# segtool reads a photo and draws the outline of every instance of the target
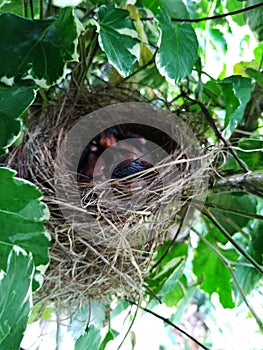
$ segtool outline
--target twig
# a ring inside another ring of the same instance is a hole
[[[142,298],[140,298],[137,304],[135,302],[134,305],[136,305],[136,309],[135,313],[131,322],[126,332],[124,337],[123,338],[123,339],[119,345],[117,349],[118,350],[120,350],[125,340],[130,332],[133,325],[135,321],[136,317],[138,313],[140,303],[141,299]]]
[[[253,308],[248,302],[237,279],[231,266],[231,262],[223,256],[223,254],[214,246],[201,234],[196,230],[193,227],[192,229],[207,246],[220,258],[225,265],[229,272],[230,272],[233,279],[236,284],[237,288],[239,291],[243,300],[248,308],[255,319],[257,323],[261,330],[263,327],[263,325],[261,321]]]
[[[252,219],[262,220],[263,222],[263,215],[256,214],[254,213],[241,210],[232,208],[227,208],[216,203],[206,202],[204,206],[212,208],[216,210],[238,215]],[[222,190],[222,192],[226,192],[224,191]],[[213,192],[211,193],[215,193],[217,192]]]
[[[209,124],[213,130],[218,139],[222,141],[223,143],[228,149],[231,154],[242,168],[245,172],[250,172],[250,170],[244,162],[239,158],[229,142],[222,136],[215,123],[209,111],[203,103],[197,100],[193,99],[188,96],[187,97],[190,101],[199,105],[203,113]]]
[[[220,231],[236,249],[241,254],[252,264],[259,273],[263,274],[263,268],[246,252],[243,248],[239,246],[229,233],[220,225],[212,214],[208,209],[204,208],[202,210],[203,214],[211,220],[211,221]]]
[[[28,0],[23,0],[23,16],[27,18],[28,16]]]
[[[34,7],[33,0],[30,0],[30,8],[31,18],[34,19]]]
[[[162,316],[158,314],[153,311],[143,307],[132,301],[130,300],[126,300],[133,305],[135,305],[144,311],[148,313],[149,313],[157,318],[158,318],[163,321],[167,324],[174,328],[178,331],[183,334],[190,339],[200,346],[202,349],[207,350],[211,350],[208,348],[184,330],[179,327],[170,321],[169,319]]]
[[[195,19],[183,18],[172,18],[170,19],[174,22],[179,22],[198,23],[204,21],[213,20],[221,18],[224,18],[228,16],[232,16],[238,14],[250,11],[252,10],[263,6],[263,2],[258,4],[257,4],[246,7],[242,9],[237,10],[221,14],[205,17]],[[139,19],[142,21],[152,21],[155,19],[152,17],[143,17]]]
[[[155,264],[151,267],[150,272],[152,272],[163,260],[166,257],[174,243],[179,234],[184,223],[184,220],[187,213],[187,210],[185,210],[183,217],[180,221],[179,227],[178,227],[174,236],[172,240],[171,241],[163,254]]]

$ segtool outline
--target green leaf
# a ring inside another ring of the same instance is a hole
[[[248,295],[255,287],[257,284],[262,278],[262,276],[258,271],[251,267],[240,265],[236,267],[235,271],[235,275],[239,285],[244,295]],[[236,285],[234,285],[234,291],[236,298],[237,303],[239,304],[244,301]],[[247,259],[242,258],[238,261],[241,263],[247,263]]]
[[[24,332],[26,328],[29,315],[32,305],[32,281],[34,270],[33,260],[31,254],[27,254],[24,250],[17,246],[11,246],[9,252],[7,262],[5,269],[0,271],[0,322],[0,349],[18,350],[23,337]],[[5,243],[0,242],[0,252],[3,249],[7,250]]]
[[[248,76],[250,76],[250,77],[255,79],[260,86],[263,87],[263,73],[255,69],[251,68],[246,68],[246,70],[245,70]]]
[[[242,9],[243,7],[243,3],[244,2],[240,1],[227,0],[226,3],[226,8],[228,12],[231,12]],[[231,16],[231,20],[232,19],[240,26],[246,25],[245,24],[244,17],[243,13],[239,13],[241,14],[238,14]]]
[[[250,248],[251,254],[256,261],[261,265],[263,265],[263,221],[256,221],[254,226],[251,232],[251,241]]]
[[[263,140],[249,139],[241,139],[238,143],[238,148],[236,152],[238,157],[245,162],[247,166],[251,171],[256,170],[262,170],[263,168]],[[241,169],[241,167],[233,157],[230,157],[227,161],[223,168],[224,170],[231,169],[235,171],[238,169]]]
[[[212,203],[216,206],[217,205],[224,208],[224,212],[215,208],[211,208],[210,210],[215,217],[217,221],[228,233],[232,235],[237,232],[248,224],[250,219],[249,217],[235,214],[228,212],[228,208],[231,210],[238,210],[242,211],[246,213],[251,213],[255,214],[257,211],[257,203],[256,198],[248,194],[231,192],[231,193],[224,192],[222,193],[211,194],[207,199],[207,203]]]
[[[147,280],[148,285],[152,291],[160,296],[164,296],[172,291],[175,287],[177,282],[182,275],[184,270],[186,257],[187,257],[188,248],[187,244],[178,243],[174,243],[167,254],[167,249],[170,243],[171,242],[166,242],[166,244],[160,248],[159,248],[157,256],[155,260],[158,261],[162,258],[161,262],[159,263],[157,268],[151,273]],[[165,254],[164,258],[161,257]]]
[[[114,340],[119,334],[120,333],[114,330],[110,329],[109,329],[100,346],[99,350],[104,350],[109,342],[112,340]]]
[[[157,15],[159,11],[159,8],[165,9],[169,15],[170,17],[185,18],[189,18],[189,14],[185,5],[182,1],[183,0],[158,0],[154,1],[150,0],[144,0],[141,2],[145,5],[144,6],[151,10],[153,14]]]
[[[45,230],[44,223],[49,219],[49,214],[47,206],[41,202],[42,194],[35,186],[26,180],[15,178],[15,172],[5,168],[0,168],[0,242],[20,246],[26,251],[32,253],[34,262],[36,268],[33,287],[34,290],[38,288],[40,284],[39,280],[43,271],[43,267],[49,263],[49,255],[48,250],[51,244],[49,236]]]
[[[22,128],[22,123],[20,119],[22,115],[28,108],[33,102],[35,98],[37,89],[35,85],[30,84],[22,86],[18,85],[10,86],[6,86],[0,83],[0,155],[6,153],[8,148],[15,142],[17,141],[20,136]]]
[[[104,50],[109,61],[119,73],[124,77],[128,76],[137,60],[137,58],[139,51],[139,42],[137,38],[137,33],[133,22],[127,18],[129,15],[129,11],[115,8],[111,5],[104,5],[99,8],[98,14],[99,22],[99,42],[102,49]]]
[[[254,289],[258,282],[262,279],[262,275],[252,266],[242,265],[242,263],[249,263],[243,256],[238,260],[241,264],[236,266],[235,270],[235,274],[243,293],[247,295]],[[249,245],[247,249],[247,253],[253,257],[258,264],[263,265],[263,222],[257,220],[253,222],[252,230],[251,228],[250,232],[251,238]],[[235,286],[234,290],[237,298],[238,303],[242,302],[243,300],[237,287]]]
[[[97,350],[99,349],[101,340],[100,331],[97,329],[92,325],[88,329],[76,342],[74,350]]]
[[[211,38],[210,40],[211,44],[212,45],[216,48],[214,49],[218,49],[218,47],[221,49],[224,54],[227,52],[227,43],[224,34],[219,29],[215,28],[209,28],[209,34]],[[216,44],[218,45],[215,45]]]
[[[206,292],[211,295],[215,292],[218,293],[221,304],[226,308],[234,308],[234,303],[232,297],[231,275],[229,271],[223,262],[214,251],[209,248],[203,241],[200,241],[194,255],[193,264],[193,272],[198,278],[201,282],[201,288]],[[206,239],[210,241],[212,240],[208,235]]]
[[[257,37],[259,42],[263,40],[263,7],[260,7],[253,10],[245,12],[245,18],[250,28]],[[262,0],[247,0],[246,5],[247,7],[252,6],[256,4],[262,3]]]
[[[177,282],[170,291],[163,296],[163,302],[169,307],[176,306],[179,302],[185,295],[185,294],[189,289],[188,290],[187,280],[185,276],[186,275],[182,275]]]
[[[24,14],[24,7],[26,3],[24,3],[18,0],[1,0],[2,3],[0,5],[0,14],[5,13],[13,13],[17,15],[23,16]],[[39,0],[31,0],[31,2],[33,5],[33,11],[36,18],[39,14]],[[31,10],[29,10],[29,4],[27,4],[28,11],[31,15]]]
[[[198,47],[198,43],[195,32],[189,23],[176,23],[172,22],[167,11],[161,8],[159,13],[156,17],[160,31],[159,48],[156,57],[156,64],[159,71],[167,80],[178,81],[190,74],[195,63],[198,57],[197,53]]]
[[[75,17],[71,8],[65,8],[60,10],[60,14],[57,19],[31,20],[11,14],[4,14],[0,16],[0,25],[1,29],[0,34],[0,79],[11,81],[15,79],[30,79],[34,80],[36,84],[44,88],[47,88],[61,81],[65,75],[67,61],[76,60],[76,51],[78,34],[78,30]]]
[[[128,301],[124,300],[119,300],[117,306],[113,308],[110,314],[110,317],[113,318],[117,316],[122,312],[127,309],[130,305],[130,303]]]
[[[170,318],[171,322],[177,323],[178,324],[182,322],[182,320],[187,308],[191,305],[194,295],[195,294],[197,290],[196,286],[189,286],[189,287],[185,289],[185,294],[178,304],[175,312]],[[170,305],[166,303],[167,306],[173,306],[176,304],[170,304]]]
[[[243,117],[247,103],[249,102],[254,85],[250,78],[246,78],[241,76],[232,76],[218,82],[219,86],[221,86],[221,91],[223,95],[225,103],[226,112],[225,121],[225,129],[223,135],[226,138],[230,137],[232,133],[241,121]]]
[[[259,43],[257,47],[255,48],[254,53],[255,59],[257,63],[261,66],[262,55],[263,47],[263,43]]]

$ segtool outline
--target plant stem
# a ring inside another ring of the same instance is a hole
[[[139,305],[131,300],[129,300],[127,301],[133,305],[135,305],[146,312],[149,313],[157,318],[158,318],[174,328],[178,331],[186,336],[201,347],[202,349],[207,350],[211,350],[208,348],[192,336],[182,329],[170,321],[169,319],[162,316],[149,309],[145,308],[140,305]]]
[[[232,237],[217,221],[209,210],[205,208],[203,208],[202,211],[203,212],[205,216],[207,216],[220,231],[229,241],[237,250],[237,251],[245,257],[255,268],[259,273],[263,274],[263,270],[261,266],[245,251],[238,245]]]
[[[42,19],[43,19],[44,15],[44,9],[43,0],[39,0],[39,18]]]
[[[236,284],[237,288],[238,289],[243,300],[248,308],[255,319],[260,329],[263,330],[263,325],[252,306],[249,304],[245,295],[243,292],[241,287],[237,279],[231,266],[231,264],[229,260],[225,258],[221,252],[214,246],[201,234],[196,230],[193,228],[192,230],[196,233],[203,242],[217,255],[222,261],[231,274],[231,275],[233,279]]]
[[[28,15],[28,0],[23,0],[23,13],[24,17],[26,17],[27,19]]]

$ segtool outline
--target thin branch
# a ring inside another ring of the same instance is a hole
[[[44,6],[43,1],[45,0],[39,0],[39,18],[42,19],[43,19],[44,13]]]
[[[186,216],[188,211],[186,210],[184,213],[183,217],[180,221],[180,223],[172,240],[171,241],[163,254],[155,264],[151,267],[150,272],[152,272],[163,260],[168,254],[171,248],[174,244],[181,230],[184,223],[184,220]]]
[[[254,213],[241,210],[232,208],[227,208],[223,206],[221,206],[216,203],[206,202],[204,206],[209,207],[219,211],[221,211],[234,214],[252,219],[262,220],[263,222],[263,215],[256,214]],[[222,189],[222,192],[225,192],[225,190],[223,191]],[[215,193],[217,192],[213,192],[211,193]],[[231,191],[233,191],[232,189]]]
[[[144,311],[148,313],[149,313],[157,318],[158,318],[167,324],[174,328],[178,331],[183,334],[197,344],[203,349],[206,350],[211,350],[208,348],[192,336],[182,329],[170,321],[169,319],[162,316],[149,309],[145,308],[140,305],[139,305],[131,300],[126,300],[133,305],[135,305]]]
[[[249,304],[245,295],[243,292],[242,288],[239,283],[236,276],[231,268],[229,268],[229,270],[235,283],[236,283],[237,288],[244,302],[248,308],[255,319],[261,331],[263,330],[263,324],[260,319],[257,315],[253,307]]]
[[[263,268],[237,243],[236,242],[228,232],[220,225],[212,214],[208,209],[204,208],[202,210],[203,214],[211,220],[211,221],[220,231],[236,249],[239,253],[245,257],[254,267],[259,273],[263,274]]]
[[[222,136],[215,123],[209,111],[205,105],[201,102],[197,100],[193,99],[188,96],[186,96],[190,101],[199,105],[203,113],[209,124],[213,130],[217,138],[222,141],[225,146],[228,150],[245,172],[250,172],[250,171],[246,164],[239,158],[229,142]]]
[[[255,319],[260,329],[262,329],[263,325],[252,306],[248,303],[247,299],[237,279],[231,266],[231,262],[226,258],[225,258],[221,252],[217,249],[218,247],[213,246],[205,237],[196,230],[193,227],[192,229],[207,246],[220,258],[225,265],[229,272],[230,272],[233,279],[236,284],[237,288],[239,291],[244,302],[248,308]]]
[[[141,303],[141,298],[140,298],[137,304],[135,302],[134,305],[136,305],[136,309],[135,313],[131,322],[123,338],[123,339],[119,345],[117,349],[118,350],[120,350],[124,342],[131,330],[133,325],[134,325],[135,320],[138,313],[139,307],[140,301]]]
[[[23,0],[23,16],[27,18],[28,16],[28,0]]]
[[[34,19],[34,7],[33,0],[30,0],[30,8],[31,18]]]
[[[263,2],[258,4],[257,4],[246,7],[242,9],[237,10],[221,14],[205,17],[195,19],[183,18],[172,18],[170,19],[174,22],[179,22],[198,23],[204,21],[213,20],[228,17],[226,16],[231,16],[242,13],[250,11],[263,6]],[[143,17],[139,19],[142,21],[152,21],[155,19],[152,17]]]
[[[155,62],[155,58],[157,51],[155,51],[155,54],[154,52],[153,56],[148,62],[141,66],[129,75],[121,80],[120,82],[116,84],[116,88],[117,87],[134,76],[138,73],[140,72]]]

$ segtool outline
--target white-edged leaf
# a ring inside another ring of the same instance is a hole
[[[8,148],[19,138],[22,128],[22,123],[20,119],[21,116],[28,108],[33,102],[36,95],[37,87],[33,84],[28,83],[22,86],[20,85],[7,86],[3,84],[0,84],[0,155],[7,153]]]
[[[104,5],[99,8],[98,14],[99,22],[99,42],[101,47],[104,51],[109,61],[118,72],[124,77],[128,76],[139,56],[140,47],[134,24],[130,19],[127,19],[129,11],[115,8],[111,5]]]
[[[0,78],[11,79],[32,79],[38,85],[44,88],[47,88],[59,82],[64,78],[66,71],[66,65],[67,61],[76,60],[77,39],[79,34],[78,25],[75,17],[71,8],[65,8],[60,10],[60,16],[56,19],[32,20],[12,14],[6,13],[0,16]]]
[[[44,224],[49,219],[49,212],[47,206],[41,202],[42,194],[33,184],[23,179],[15,178],[15,172],[5,168],[0,168],[0,242],[3,242],[21,247],[26,251],[32,253],[33,258],[36,269],[34,279],[33,290],[37,289],[40,285],[40,278],[45,266],[49,263],[49,254],[48,250],[51,244],[49,235],[47,233]]]
[[[195,32],[189,23],[173,23],[167,11],[161,8],[159,13],[156,17],[158,21],[158,25],[160,30],[160,36],[158,45],[159,47],[156,57],[156,64],[159,71],[169,81],[178,81],[190,74],[197,59],[198,41]]]
[[[5,270],[0,270],[0,338],[0,349],[18,350],[23,337],[24,332],[26,328],[29,315],[32,305],[32,281],[34,269],[33,259],[31,253],[27,254],[24,250],[17,246],[9,246],[1,242],[0,245],[0,253],[2,250],[6,251],[10,248]],[[2,260],[1,253],[0,256]]]

